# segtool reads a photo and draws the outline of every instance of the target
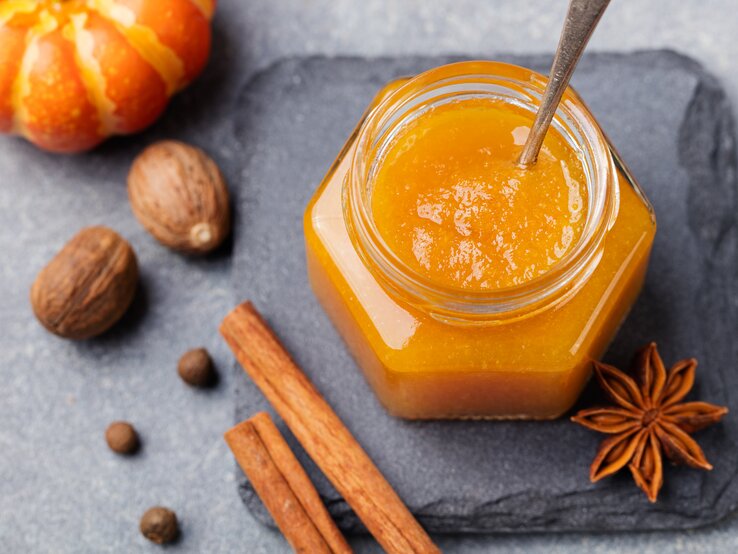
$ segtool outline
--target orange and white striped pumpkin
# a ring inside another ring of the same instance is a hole
[[[154,122],[164,109],[171,96],[188,85],[201,71],[207,62],[211,40],[210,22],[217,0],[0,0],[0,132],[20,134],[43,149],[56,152],[78,152],[92,148],[111,135],[136,133]]]

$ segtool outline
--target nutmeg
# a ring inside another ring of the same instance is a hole
[[[230,210],[228,190],[221,172],[213,160],[200,149],[177,141],[162,141],[149,146],[134,161],[128,177],[128,188],[129,200],[134,214],[139,221],[159,242],[171,248],[191,253],[204,253],[213,250],[225,239],[230,230]]]
[[[31,288],[31,302],[34,313],[43,326],[53,333],[66,338],[85,339],[98,335],[109,329],[125,312],[131,303],[135,294],[138,277],[138,267],[135,254],[129,243],[114,231],[104,226],[82,228],[39,273]]]

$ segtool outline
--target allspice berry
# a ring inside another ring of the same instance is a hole
[[[132,211],[141,224],[160,242],[170,248],[190,253],[206,253],[216,248],[228,235],[231,226],[229,196],[225,181],[216,163],[201,149],[176,141],[162,141],[149,146],[135,160],[128,175],[128,193]]]
[[[138,279],[138,267],[136,257],[130,244],[113,230],[103,226],[82,228],[38,274],[31,288],[31,303],[35,315],[46,329],[62,337],[74,339],[86,339],[103,333],[122,317],[134,298]]]
[[[135,453],[138,449],[140,445],[138,435],[135,429],[130,423],[123,421],[115,421],[108,426],[105,435],[106,441],[111,450],[117,453],[127,455]]]
[[[145,512],[140,521],[140,531],[147,539],[157,544],[163,544],[173,542],[179,536],[179,527],[177,517],[173,511],[161,506],[157,506],[151,508]]]
[[[215,380],[215,372],[213,366],[212,360],[207,350],[203,348],[197,348],[188,351],[181,357],[178,363],[178,373],[182,380],[191,386],[200,387],[207,387],[212,385]]]

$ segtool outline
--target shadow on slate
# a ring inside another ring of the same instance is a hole
[[[691,355],[701,360],[693,397],[729,406],[732,412],[724,423],[701,432],[696,437],[715,468],[712,473],[668,466],[659,502],[651,506],[626,471],[595,485],[588,481],[588,468],[602,437],[563,419],[552,422],[411,422],[394,419],[383,411],[309,288],[305,270],[302,225],[303,209],[372,97],[387,80],[446,63],[454,58],[298,58],[284,60],[258,74],[241,92],[235,112],[235,138],[243,153],[242,183],[237,193],[234,280],[238,299],[253,299],[295,358],[428,531],[445,532],[501,532],[676,529],[705,525],[726,516],[738,504],[738,448],[738,389],[736,325],[736,158],[731,109],[717,81],[692,60],[667,50],[626,54],[592,54],[583,59],[573,81],[655,205],[659,227],[645,290],[604,359],[616,365],[627,364],[636,347],[655,339],[667,364]],[[341,529],[362,530],[362,525],[280,421],[280,426],[316,484]],[[270,407],[244,374],[236,391],[237,421]],[[239,470],[240,492],[246,505],[264,523],[272,521]],[[547,72],[549,56],[502,56],[491,57]],[[586,407],[599,400],[595,385],[588,388],[579,404]]]

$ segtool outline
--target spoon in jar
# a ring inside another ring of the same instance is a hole
[[[570,0],[567,14],[555,55],[550,74],[536,117],[520,156],[519,163],[524,168],[535,164],[545,136],[550,125],[559,103],[585,47],[605,10],[611,0]]]

